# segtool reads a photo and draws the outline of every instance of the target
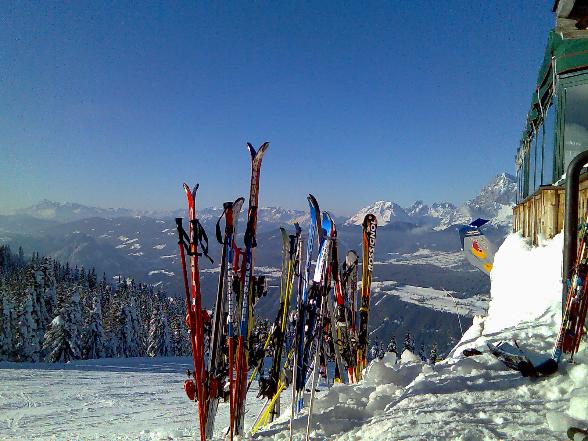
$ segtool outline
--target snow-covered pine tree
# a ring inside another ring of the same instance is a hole
[[[421,344],[418,354],[422,361],[427,361],[427,358],[425,354],[425,345],[423,344]]]
[[[397,344],[395,336],[394,335],[392,336],[387,348],[388,352],[391,352],[397,355]]]
[[[106,357],[118,357],[122,356],[121,345],[121,314],[124,303],[122,298],[124,294],[122,290],[106,282],[105,275],[102,282],[102,303],[103,327],[106,338],[105,349]]]
[[[16,351],[18,359],[22,361],[38,361],[40,356],[41,347],[41,343],[38,332],[39,328],[38,318],[38,310],[35,310],[36,302],[34,297],[36,292],[30,288],[25,291],[25,299],[21,307],[18,321],[18,325],[16,337]]]
[[[173,299],[170,305],[169,321],[169,325],[173,348],[173,354],[178,356],[191,355],[191,346],[189,338],[188,330],[184,322],[184,304]]]
[[[134,303],[123,306],[120,317],[121,330],[120,334],[121,356],[126,357],[136,357],[140,355],[137,328],[137,315]]]
[[[161,356],[171,356],[171,350],[170,337],[167,317],[162,308],[159,307],[153,310],[152,317],[150,322],[149,343],[147,353],[150,357]]]
[[[82,312],[80,294],[76,288],[71,295],[71,302],[66,308],[66,326],[69,332],[70,346],[73,358],[77,359],[81,358],[81,335],[83,322],[82,317]]]
[[[41,259],[37,253],[33,253],[33,257],[26,271],[26,282],[28,291],[32,291],[33,311],[36,318],[38,339],[41,347],[44,336],[46,327],[49,323],[51,319],[48,313],[46,306],[44,294],[44,285],[43,274],[41,268]]]
[[[414,345],[410,332],[407,332],[407,333],[404,340],[403,347],[403,353],[406,349],[407,350],[414,353]]]
[[[55,266],[56,262],[52,262],[49,258],[45,257],[41,261],[41,266],[43,293],[43,297],[45,305],[45,310],[47,315],[45,323],[46,328],[50,323],[51,318],[55,316],[55,311],[57,307],[56,281],[55,272]]]
[[[13,325],[14,318],[13,317],[13,306],[7,291],[0,291],[0,360],[12,360],[14,356],[14,348]]]
[[[25,265],[25,261],[24,252],[22,246],[19,246],[18,253],[18,265],[21,267]]]
[[[9,268],[13,265],[13,259],[10,247],[7,245],[0,245],[0,273],[8,273]]]
[[[80,296],[78,291],[74,290],[70,295],[70,302],[63,307],[61,313],[53,319],[45,335],[43,347],[46,362],[66,362],[81,358],[81,335],[82,315],[80,303]]]
[[[159,293],[155,294],[151,286],[139,283],[134,290],[134,296],[136,303],[138,325],[139,349],[141,356],[146,355],[149,343],[149,328],[154,302],[157,302],[159,297]]]
[[[96,271],[94,267],[92,267],[87,276],[88,287],[90,290],[94,290],[97,286],[97,278]]]
[[[436,363],[438,355],[437,350],[437,345],[435,342],[432,346],[432,347],[429,358],[429,363],[433,365]]]
[[[82,357],[86,359],[92,359],[103,358],[105,355],[105,340],[102,322],[101,302],[99,297],[94,296],[93,301],[93,308],[90,315],[89,325],[87,327],[84,333]]]
[[[61,315],[57,315],[51,322],[44,338],[43,351],[46,354],[44,360],[47,362],[66,362],[75,358],[70,347],[69,342],[68,332],[66,328],[66,324]]]

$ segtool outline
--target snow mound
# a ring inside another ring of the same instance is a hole
[[[491,276],[491,298],[487,318],[485,322],[485,332],[493,332],[516,325],[522,321],[538,317],[549,309],[553,307],[552,313],[556,315],[560,308],[562,287],[561,282],[561,270],[563,237],[561,233],[552,240],[539,247],[531,247],[525,239],[519,234],[512,234],[507,237],[495,256],[494,264]]]
[[[562,237],[558,236],[533,249],[520,235],[510,234],[496,255],[492,274],[491,305],[487,315],[474,317],[473,323],[453,350],[435,365],[425,364],[412,354],[405,351],[399,361],[390,352],[381,360],[375,360],[365,369],[363,381],[355,385],[338,384],[318,396],[314,409],[310,435],[311,439],[372,440],[432,439],[441,440],[482,440],[515,439],[556,440],[565,438],[565,432],[570,425],[584,425],[588,417],[588,352],[584,343],[575,358],[577,364],[562,362],[558,373],[540,381],[522,377],[519,372],[508,369],[487,351],[485,343],[516,340],[533,361],[543,361],[549,356],[558,330],[561,304],[561,281]],[[288,440],[289,415],[287,411],[271,425],[252,439]],[[308,410],[304,409],[293,423],[295,439],[304,439]],[[481,355],[467,357],[463,355],[464,348],[478,348]]]

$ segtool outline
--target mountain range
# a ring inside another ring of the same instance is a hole
[[[446,229],[454,225],[467,223],[477,217],[489,218],[497,225],[509,224],[510,218],[505,213],[511,214],[516,192],[516,179],[506,172],[498,175],[473,198],[457,208],[452,202],[439,202],[428,205],[421,200],[417,200],[409,207],[402,207],[393,201],[378,201],[361,209],[348,219],[335,215],[335,222],[347,225],[361,225],[366,214],[371,213],[376,215],[379,227],[396,222],[409,223],[420,226],[429,226],[436,230]],[[42,199],[38,204],[14,211],[12,215],[30,217],[36,219],[64,223],[93,218],[102,218],[111,219],[125,217],[145,217],[159,219],[169,219],[185,216],[185,209],[151,211],[122,208],[98,208],[70,202],[62,203]],[[261,207],[258,212],[258,223],[263,224],[284,225],[299,222],[302,226],[308,222],[308,215],[305,211],[273,207]],[[222,208],[208,207],[197,211],[201,221],[206,222],[217,219],[222,213]],[[240,217],[244,219],[245,209]]]
[[[363,208],[346,220],[345,225],[361,225],[366,214],[370,213],[375,214],[378,220],[378,225],[381,226],[396,222],[411,223],[421,226],[425,225],[437,230],[443,230],[459,224],[466,224],[479,217],[490,219],[496,225],[507,225],[511,222],[512,208],[515,201],[516,189],[516,178],[506,172],[498,175],[487,185],[483,188],[477,196],[458,207],[449,202],[442,202],[426,205],[422,200],[418,200],[408,207],[404,208],[396,203],[389,201],[378,201],[373,204]]]

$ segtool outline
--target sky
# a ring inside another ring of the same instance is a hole
[[[215,206],[248,194],[250,166],[246,143],[270,142],[261,170],[260,205],[305,209],[307,193],[314,193],[322,207],[346,216],[377,200],[391,200],[406,206],[417,200],[462,202],[474,196],[496,173],[514,171],[514,157],[550,29],[555,24],[550,2],[470,1],[437,2],[413,0],[406,2],[1,2],[0,16],[0,213],[46,199],[104,207],[124,207],[149,210],[181,208],[185,203],[181,182],[200,183],[198,206]]]

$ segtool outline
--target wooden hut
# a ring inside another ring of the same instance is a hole
[[[588,0],[557,0],[553,7],[556,18],[555,28],[549,33],[546,50],[531,100],[531,104],[515,160],[518,188],[516,205],[513,211],[513,230],[522,232],[525,237],[530,237],[535,245],[540,237],[551,238],[563,229],[565,171],[570,161],[579,153],[588,149]],[[584,218],[588,204],[588,173],[581,176],[579,204],[580,217]]]

